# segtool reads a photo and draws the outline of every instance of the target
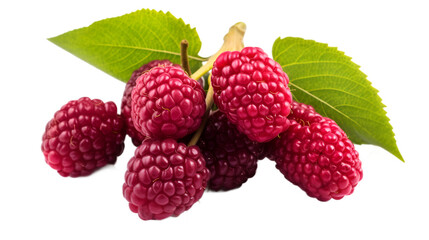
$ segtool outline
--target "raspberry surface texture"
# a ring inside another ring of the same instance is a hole
[[[222,53],[216,60],[213,67],[211,81],[214,91],[214,101],[220,110],[225,113],[230,121],[234,124],[236,124],[239,131],[247,135],[251,140],[261,142],[266,142],[273,139],[288,128],[289,124],[287,117],[290,111],[290,105],[292,98],[288,85],[289,81],[288,76],[283,71],[280,65],[268,56],[262,49],[255,47],[246,47],[242,51],[226,52]]]
[[[123,119],[117,113],[117,108],[114,102],[104,102],[98,99],[92,99],[85,97],[76,100],[70,101],[54,114],[54,118],[47,123],[42,139],[42,151],[45,157],[45,161],[62,176],[67,177],[67,176],[76,177],[89,175],[98,168],[105,166],[107,164],[114,164],[117,158],[123,151],[124,147],[125,129]]]
[[[261,144],[250,140],[245,134],[239,132],[234,124],[230,123],[225,114],[218,110],[210,115],[205,129],[200,138],[198,144],[204,156],[211,175],[209,183],[209,188],[216,191],[221,190],[228,190],[240,187],[244,183],[256,173],[258,157],[262,148]]]
[[[345,133],[334,121],[319,114],[310,106],[300,103],[293,102],[290,115],[291,125],[287,131],[281,134],[279,138],[275,139],[273,142],[269,157],[276,162],[276,166],[290,182],[298,186],[310,196],[316,198],[321,201],[327,201],[331,199],[340,199],[353,193],[354,189],[363,176],[359,155],[354,146]]]
[[[168,138],[179,139],[193,132],[199,127],[206,108],[205,101],[204,91],[201,85],[196,81],[188,77],[186,73],[181,69],[170,66],[164,67],[155,67],[138,78],[135,86],[132,92],[132,111],[131,113],[135,128],[145,136],[158,139],[163,139]]]
[[[131,115],[131,101],[132,103],[131,96],[132,90],[136,84],[136,79],[142,75],[142,74],[147,72],[154,67],[161,66],[174,66],[181,69],[180,65],[171,63],[169,60],[154,60],[150,62],[143,65],[138,69],[133,72],[131,77],[127,83],[124,91],[121,106],[121,114],[126,121],[126,126],[127,134],[131,137],[132,141],[135,146],[139,146],[146,137],[141,133],[135,129]]]
[[[147,139],[135,150],[135,154],[128,163],[128,169],[125,175],[125,182],[123,185],[123,195],[129,203],[130,210],[138,215],[142,220],[158,220],[173,216],[178,216],[189,208],[202,197],[210,175],[209,171],[206,167],[205,161],[198,147],[194,146],[189,147],[172,139],[159,140]]]

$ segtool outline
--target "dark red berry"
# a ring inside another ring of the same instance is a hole
[[[300,103],[293,102],[290,118],[291,122],[289,129],[273,141],[271,151],[270,158],[276,162],[276,166],[290,182],[298,186],[310,196],[316,198],[321,201],[327,201],[331,199],[340,199],[347,195],[351,194],[363,175],[358,153],[355,149],[353,144],[347,137],[345,133],[334,121],[319,114],[310,106]]]
[[[289,124],[287,117],[290,111],[290,104],[292,100],[291,94],[288,86],[289,80],[287,75],[283,71],[280,65],[271,58],[259,48],[255,47],[246,47],[242,51],[226,52],[222,53],[216,60],[213,67],[211,81],[214,91],[214,100],[220,111],[224,112],[232,123],[236,124],[239,131],[246,134],[252,141],[265,142],[270,141],[288,128]]]
[[[123,119],[117,113],[117,109],[115,103],[111,102],[104,102],[98,99],[92,99],[85,97],[69,102],[56,112],[53,119],[48,122],[42,138],[42,151],[45,157],[46,162],[62,176],[68,176],[75,177],[88,175],[97,169],[107,164],[114,164],[117,157],[123,152],[124,146],[125,131]]]
[[[169,60],[154,60],[146,64],[145,64],[138,69],[133,72],[131,77],[127,83],[124,92],[122,100],[121,109],[121,114],[126,121],[126,125],[127,133],[130,137],[132,141],[135,146],[139,146],[145,138],[145,136],[135,129],[132,119],[131,114],[131,101],[132,103],[131,96],[132,90],[136,84],[136,79],[142,75],[142,74],[147,72],[154,67],[161,66],[174,66],[180,68],[180,65],[171,63]]]
[[[178,216],[183,212],[189,209],[194,203],[200,199],[204,192],[210,175],[209,171],[206,167],[205,161],[198,147],[194,146],[189,147],[172,139],[159,140],[147,139],[135,150],[135,156],[131,158],[128,164],[128,169],[125,174],[125,182],[123,186],[123,194],[127,201],[132,212],[138,213],[139,217],[144,220],[158,219],[162,219],[172,216]]]
[[[165,67],[154,67],[148,72],[140,76],[132,92],[132,116],[135,128],[144,135],[153,138],[161,139],[168,138],[179,139],[195,131],[200,125],[206,107],[205,102],[204,91],[198,82],[188,77],[183,70],[175,67],[167,66]]]
[[[240,187],[244,183],[250,178],[254,176],[257,168],[258,157],[261,151],[261,144],[250,140],[246,135],[239,132],[234,124],[230,123],[225,114],[219,111],[215,111],[209,118],[205,129],[200,138],[198,144],[206,160],[207,166],[210,171],[211,175],[209,183],[209,188],[216,191],[221,190],[228,190]]]
[[[269,142],[265,143],[260,143],[260,146],[256,152],[256,155],[258,160],[263,160],[266,156],[267,158],[268,153],[268,149],[269,145],[268,147]]]

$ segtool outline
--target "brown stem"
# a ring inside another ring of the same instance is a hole
[[[181,63],[182,67],[186,73],[190,76],[192,75],[190,68],[188,56],[188,48],[189,44],[187,40],[185,40],[185,39],[181,41]]]

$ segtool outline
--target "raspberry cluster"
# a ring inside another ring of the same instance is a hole
[[[63,176],[79,177],[89,175],[97,169],[107,164],[114,164],[123,151],[125,135],[129,135],[136,148],[133,156],[128,163],[122,190],[131,211],[144,220],[158,220],[173,216],[178,216],[192,207],[202,196],[206,188],[216,191],[237,189],[256,174],[258,160],[268,157],[276,162],[276,167],[286,179],[298,186],[310,196],[322,201],[341,198],[352,193],[363,175],[359,155],[342,129],[332,120],[317,113],[313,107],[292,101],[292,96],[288,86],[289,78],[279,65],[258,47],[246,47],[240,51],[224,52],[215,60],[211,74],[211,85],[214,95],[206,98],[202,83],[191,79],[180,66],[167,60],[154,60],[134,71],[123,92],[120,116],[114,103],[85,97],[69,102],[54,114],[54,118],[47,124],[42,139],[42,149],[46,163]],[[206,101],[214,100],[218,110],[206,114]]]

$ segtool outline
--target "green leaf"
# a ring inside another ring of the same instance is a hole
[[[273,57],[283,68],[290,78],[290,87],[295,101],[312,105],[319,113],[336,121],[355,144],[371,144],[379,146],[385,149],[404,162],[396,143],[392,127],[387,116],[377,90],[371,84],[367,79],[365,74],[359,70],[359,66],[352,62],[350,58],[336,48],[310,40],[289,37],[282,39],[278,38],[273,45]]]
[[[177,19],[170,12],[165,13],[152,10],[143,9],[135,12],[114,18],[110,18],[95,22],[88,27],[77,29],[49,39],[50,41],[85,61],[118,79],[127,82],[135,69],[148,62],[157,59],[168,59],[175,63],[180,63],[180,44],[181,40],[186,39],[189,43],[188,53],[191,70],[195,71],[201,66],[201,62],[206,60],[198,56],[199,51],[201,47],[201,42],[195,29],[184,23],[182,19]]]

